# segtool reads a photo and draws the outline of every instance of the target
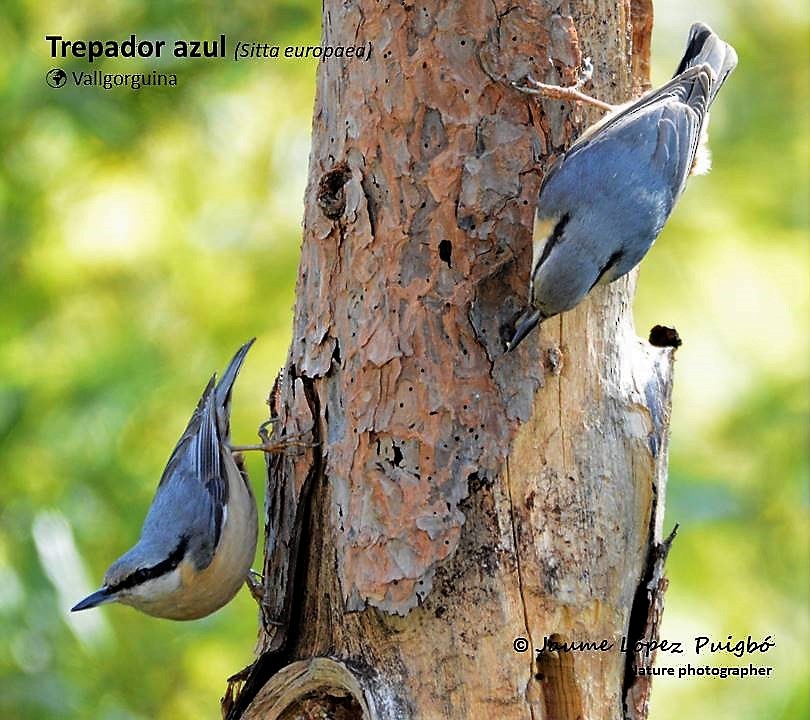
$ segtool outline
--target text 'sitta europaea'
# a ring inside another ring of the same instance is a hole
[[[586,96],[577,89],[546,85],[527,79],[530,84],[518,89],[535,95],[589,102],[610,113],[585,131],[548,171],[539,192],[533,231],[534,260],[531,274],[530,305],[517,322],[508,349],[513,349],[540,322],[576,306],[597,284],[613,282],[634,268],[646,254],[666,222],[690,175],[704,173],[710,168],[706,140],[709,107],[738,60],[735,51],[703,23],[695,23],[690,30],[686,50],[672,80],[660,88],[626,105],[614,107]]]

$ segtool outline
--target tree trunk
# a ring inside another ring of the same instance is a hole
[[[323,11],[323,45],[373,45],[369,59],[329,60],[320,64],[292,347],[270,400],[281,433],[309,431],[320,446],[268,460],[265,597],[270,619],[260,636],[258,656],[237,696],[223,702],[230,718],[603,718],[645,718],[650,684],[632,670],[640,655],[620,652],[620,643],[655,637],[662,604],[665,543],[661,543],[672,351],[651,346],[634,335],[630,306],[635,275],[596,291],[580,307],[549,321],[512,353],[504,354],[504,339],[527,300],[534,204],[543,172],[595,116],[592,110],[556,101],[538,103],[510,86],[528,74],[550,83],[572,84],[584,55],[594,60],[593,95],[622,102],[647,86],[651,0],[586,1],[579,3],[423,2],[412,5],[365,0],[327,2]],[[544,640],[608,642],[615,646],[604,652],[542,652]]]

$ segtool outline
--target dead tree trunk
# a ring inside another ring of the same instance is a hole
[[[630,308],[633,278],[594,292],[590,301],[548,323],[513,354],[503,354],[503,336],[527,301],[533,204],[547,165],[595,118],[591,110],[557,102],[538,104],[509,86],[529,73],[550,83],[571,84],[585,54],[594,60],[594,95],[618,103],[645,87],[652,12],[649,0],[511,4],[495,1],[397,3],[325,1],[323,15],[323,45],[373,45],[369,60],[324,61],[319,70],[292,348],[270,401],[284,433],[311,430],[320,447],[269,461],[266,512],[266,602],[277,625],[267,625],[259,640],[259,658],[227,711],[232,718],[354,717],[380,718],[644,718],[649,686],[631,671],[636,658],[618,646],[656,632],[663,587],[661,537],[672,351],[653,347],[635,337]],[[607,652],[539,652],[547,636],[558,642],[606,640],[616,645]]]

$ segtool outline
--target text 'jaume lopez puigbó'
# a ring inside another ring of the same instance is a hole
[[[724,640],[716,640],[708,636],[695,636],[689,643],[664,639],[647,639],[643,638],[633,641],[623,635],[619,643],[610,639],[564,641],[555,636],[545,636],[543,646],[535,650],[537,656],[551,652],[607,652],[616,651],[624,653],[639,653],[647,657],[657,651],[676,655],[685,654],[689,648],[697,655],[704,654],[726,653],[738,658],[757,653],[766,653],[776,645],[772,636],[768,635],[759,642],[749,635],[744,639],[735,640],[731,634]]]

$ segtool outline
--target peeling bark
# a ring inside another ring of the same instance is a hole
[[[626,678],[625,655],[616,653],[539,653],[545,638],[617,641],[627,633],[640,586],[650,582],[650,560],[661,539],[673,349],[655,347],[635,337],[630,310],[634,276],[597,290],[578,308],[552,320],[514,353],[504,354],[504,339],[527,300],[533,207],[543,172],[595,116],[591,110],[558,102],[537,103],[510,87],[528,73],[545,82],[572,84],[584,55],[593,58],[595,96],[614,102],[625,100],[647,83],[651,6],[647,0],[572,3],[432,2],[411,5],[361,0],[323,5],[323,44],[373,43],[370,60],[320,64],[292,346],[271,401],[284,433],[311,431],[320,446],[268,462],[265,585],[267,616],[257,660],[227,715],[234,718],[305,716],[302,703],[338,703],[349,718],[602,718],[645,717],[647,691]],[[352,680],[319,680],[291,690],[289,677],[312,677],[310,664],[332,658]],[[528,652],[513,650],[516,637],[528,640]]]

